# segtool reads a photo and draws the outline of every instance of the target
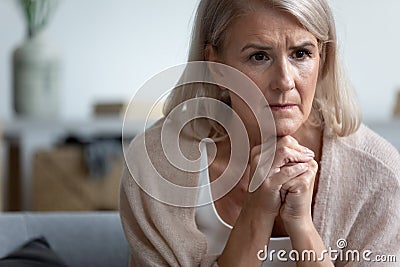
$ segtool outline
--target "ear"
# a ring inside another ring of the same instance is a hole
[[[205,61],[208,61],[219,62],[218,52],[217,51],[216,47],[210,44],[205,45],[204,56]]]
[[[216,47],[209,44],[205,46],[204,55],[205,61],[211,62],[208,64],[208,68],[211,74],[212,75],[216,78],[221,77],[223,77],[223,75],[221,71],[221,68],[218,67],[221,65],[215,64],[212,63],[223,63],[217,51]]]

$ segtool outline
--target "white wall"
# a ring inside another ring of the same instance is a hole
[[[386,119],[390,117],[394,108],[396,93],[400,88],[400,55],[399,51],[400,35],[400,18],[399,14],[400,10],[400,1],[396,0],[366,1],[364,0],[330,0],[335,16],[343,59],[351,81],[356,90],[360,105],[365,119],[370,120]]]
[[[91,107],[95,100],[129,100],[134,92],[149,78],[165,68],[185,61],[190,33],[190,23],[196,4],[197,0],[181,0],[169,1],[149,0],[143,1],[133,0],[63,0],[60,5],[48,30],[48,35],[62,50],[64,61],[64,77],[62,89],[62,100],[61,115],[66,118],[83,118],[91,115]],[[11,86],[11,52],[24,39],[25,27],[23,18],[17,6],[17,0],[0,0],[0,119],[8,119],[13,116]]]
[[[151,76],[168,67],[185,61],[192,19],[197,0],[171,0],[167,1],[153,0],[142,1],[134,0],[63,0],[48,30],[49,37],[62,49],[64,60],[64,79],[62,89],[62,118],[84,118],[90,115],[93,102],[97,100],[129,100],[132,94]],[[392,0],[371,1],[359,0],[331,0],[336,17],[342,53],[347,70],[357,93],[365,118],[370,119],[384,119],[389,117],[394,104],[395,89],[400,86],[400,54],[398,46],[400,42],[399,26],[400,18],[397,14],[400,9],[400,1]],[[11,65],[10,60],[13,49],[23,40],[25,31],[23,19],[16,5],[17,0],[0,0],[0,119],[9,119],[13,117],[11,87]]]

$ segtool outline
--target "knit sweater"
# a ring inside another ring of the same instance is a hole
[[[344,238],[347,242],[342,255],[347,251],[359,250],[361,259],[363,251],[369,250],[373,253],[367,256],[373,261],[377,255],[393,255],[397,257],[397,263],[384,263],[379,266],[399,266],[400,262],[400,156],[397,150],[363,124],[357,132],[347,137],[337,137],[328,129],[324,130],[322,156],[320,163],[320,174],[313,212],[313,222],[327,249],[338,249],[337,241]],[[219,255],[207,255],[207,238],[196,228],[194,207],[182,207],[166,204],[158,200],[164,197],[174,197],[175,193],[164,189],[159,179],[160,175],[171,182],[182,186],[195,187],[198,183],[198,173],[182,171],[168,161],[164,154],[160,136],[163,120],[159,120],[143,134],[135,138],[127,150],[126,157],[127,168],[125,168],[122,178],[120,196],[120,216],[131,251],[130,266],[218,266],[216,260]],[[180,141],[180,147],[184,155],[193,160],[199,157],[199,147],[197,142],[184,134]],[[345,256],[341,261],[339,256],[334,266],[377,266],[375,262],[366,262],[348,261]],[[176,194],[176,201],[195,204],[197,196],[192,190],[185,194]],[[151,196],[144,191],[151,192]],[[141,186],[136,182],[140,181]]]

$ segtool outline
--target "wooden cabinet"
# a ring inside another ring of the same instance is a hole
[[[91,175],[89,171],[85,160],[83,147],[75,145],[67,145],[59,147],[36,152],[33,158],[32,177],[31,200],[30,205],[32,210],[37,211],[76,211],[105,210],[118,210],[120,180],[123,164],[123,154],[110,157],[107,163],[109,167],[107,171],[100,175]]]
[[[67,135],[89,136],[114,136],[121,135],[122,131],[123,120],[118,117],[103,117],[82,121],[66,121],[60,120],[48,121],[21,119],[8,122],[3,122],[4,143],[2,147],[4,158],[4,168],[2,173],[4,186],[2,191],[0,191],[3,196],[5,209],[8,210],[30,210],[33,208],[30,202],[32,190],[33,158],[36,152],[41,150],[52,149],[55,144]],[[143,131],[144,127],[144,121],[139,120],[135,121],[130,121],[124,131],[124,137],[128,140],[132,139],[135,135]]]

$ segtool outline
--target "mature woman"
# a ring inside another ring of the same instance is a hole
[[[227,133],[219,124],[206,120],[193,126],[180,136],[180,147],[184,155],[194,159],[198,156],[197,127],[206,124],[209,130],[205,136],[215,140],[217,153],[204,172],[185,172],[174,167],[164,155],[161,133],[165,120],[159,121],[131,143],[127,161],[128,167],[122,179],[120,210],[123,224],[131,249],[131,266],[262,266],[375,266],[373,261],[380,255],[395,255],[400,262],[400,156],[393,147],[361,123],[357,106],[339,68],[334,21],[329,7],[325,0],[202,0],[198,9],[190,52],[189,61],[204,61],[221,63],[233,67],[251,79],[265,98],[274,120],[276,141],[274,157],[265,152],[264,140],[252,111],[237,94],[221,86],[197,84],[191,87],[183,87],[172,92],[165,107],[165,116],[169,115],[182,102],[200,97],[210,97],[224,102],[240,117],[247,132],[250,149],[247,160],[247,165],[238,182],[227,194],[207,205],[196,206],[204,195],[202,191],[184,196],[195,205],[182,207],[165,203],[142,188],[163,191],[155,178],[158,174],[177,185],[189,187],[214,181],[226,170],[235,143],[224,137]],[[316,258],[297,257],[290,250],[315,253]],[[270,253],[281,249],[288,252],[270,262]],[[262,183],[249,191],[251,180],[261,178]],[[327,253],[338,249],[342,254]],[[259,163],[269,162],[268,168]],[[144,158],[151,158],[151,165]]]

